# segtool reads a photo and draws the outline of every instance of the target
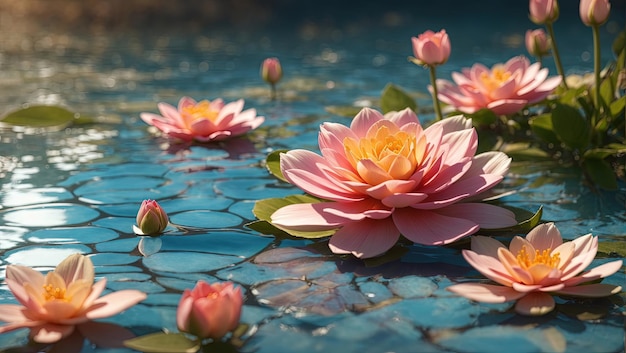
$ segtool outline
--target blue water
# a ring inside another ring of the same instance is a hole
[[[437,71],[441,79],[477,61],[490,65],[524,53],[523,36],[525,29],[535,27],[521,10],[514,16],[497,11],[483,12],[463,7],[446,17],[418,11],[385,13],[384,20],[371,21],[376,13],[356,19],[313,22],[300,19],[258,29],[225,27],[195,30],[167,28],[90,33],[46,31],[15,41],[4,39],[0,63],[0,101],[7,112],[25,103],[61,104],[96,120],[94,124],[74,125],[59,131],[1,131],[0,149],[0,279],[7,264],[23,264],[47,271],[72,252],[90,254],[98,276],[108,278],[108,290],[138,289],[148,293],[148,300],[106,321],[124,325],[139,334],[176,329],[174,315],[180,294],[199,280],[231,280],[243,287],[246,298],[241,322],[249,325],[240,352],[499,352],[505,344],[513,352],[553,352],[564,342],[568,352],[618,352],[624,350],[623,299],[594,301],[609,312],[602,320],[582,321],[558,312],[539,318],[525,318],[512,313],[511,304],[483,305],[454,296],[444,288],[460,280],[479,277],[454,249],[413,246],[403,259],[372,268],[357,260],[324,255],[310,241],[277,239],[248,229],[243,225],[255,219],[251,211],[255,200],[294,194],[300,191],[271,177],[262,164],[267,154],[275,149],[296,148],[316,149],[318,126],[325,121],[349,122],[349,118],[330,113],[327,107],[375,105],[384,85],[391,81],[416,96],[424,125],[431,120],[430,99],[426,93],[429,72],[406,61],[411,52],[410,37],[429,29],[447,28],[453,45],[451,60]],[[617,192],[594,191],[582,182],[579,171],[566,166],[517,163],[499,188],[516,192],[502,200],[505,204],[533,211],[544,206],[544,220],[556,222],[564,237],[570,239],[591,232],[603,241],[624,241],[626,226],[626,186],[622,184]],[[254,108],[267,119],[261,127],[245,137],[219,144],[184,146],[156,137],[138,117],[144,111],[156,112],[159,100],[174,104],[184,95],[199,99],[246,99],[246,108]],[[566,7],[556,29],[564,65],[570,74],[591,70],[591,34]],[[131,231],[139,204],[148,197],[159,201],[174,223],[161,238],[138,238]],[[269,89],[259,77],[259,64],[267,56],[279,56],[285,73],[276,102],[269,99]],[[0,349],[26,344],[25,330],[0,335]],[[624,24],[618,16],[603,28],[602,36],[607,39]],[[0,284],[0,303],[15,302],[6,286]],[[622,270],[604,281],[623,285],[626,278]],[[130,352],[86,346],[83,352]],[[604,43],[603,57],[610,58],[610,44]],[[594,266],[610,260],[598,257]]]

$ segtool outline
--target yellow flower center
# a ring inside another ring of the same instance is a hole
[[[498,88],[506,81],[512,76],[511,72],[505,70],[503,66],[498,65],[493,68],[491,72],[482,72],[479,78],[483,85],[490,91],[492,91]]]
[[[209,294],[205,297],[208,299],[209,299],[213,300],[218,298],[219,297],[219,293],[217,292],[213,292]]]
[[[44,299],[47,301],[57,300],[61,300],[66,302],[70,302],[71,298],[66,297],[66,290],[62,288],[56,287],[51,284],[45,284],[44,286],[43,284],[44,292]]]
[[[424,136],[418,140],[414,134],[381,124],[376,131],[358,140],[347,136],[343,141],[346,156],[352,165],[366,182],[373,184],[377,184],[386,180],[393,179],[406,180],[412,175],[419,164],[424,153],[426,142]],[[362,167],[359,162],[367,159],[377,165],[380,169],[376,171]]]
[[[212,122],[215,122],[220,112],[211,108],[209,101],[203,100],[194,105],[190,105],[182,108],[182,113],[183,118],[188,125],[190,125],[194,122],[200,120],[208,120]]]
[[[516,258],[518,262],[522,268],[527,269],[532,266],[538,264],[542,264],[548,266],[552,268],[557,268],[560,262],[560,254],[558,253],[551,255],[550,254],[552,250],[550,248],[542,251],[536,250],[532,260],[530,255],[527,251],[526,246],[522,246],[521,250],[517,254]]]

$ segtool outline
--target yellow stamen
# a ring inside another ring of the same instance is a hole
[[[194,105],[190,105],[183,108],[182,109],[184,121],[189,125],[198,120],[202,120],[206,119],[212,122],[215,122],[220,112],[211,108],[210,101],[204,100]]]
[[[550,254],[552,250],[551,249],[547,249],[540,252],[539,250],[535,250],[534,258],[531,260],[528,252],[525,245],[524,245],[518,253],[516,257],[518,262],[522,268],[527,269],[533,265],[538,264],[543,264],[548,266],[552,268],[557,268],[560,262],[560,254],[558,253],[551,255]]]
[[[512,76],[511,72],[507,71],[506,72],[502,66],[495,66],[491,72],[482,72],[479,78],[485,87],[490,91],[492,91],[498,88]]]
[[[55,287],[51,284],[45,284],[43,286],[45,293],[44,292],[44,297],[46,301],[59,300],[66,301],[64,302],[68,302],[72,299],[67,297],[66,298],[66,293],[65,289]]]

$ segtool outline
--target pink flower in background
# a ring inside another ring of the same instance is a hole
[[[536,57],[542,57],[548,55],[550,52],[551,47],[551,43],[546,33],[543,29],[537,29],[533,30],[527,30],[525,37],[525,44],[527,49],[530,54]]]
[[[221,338],[227,333],[238,327],[243,301],[240,287],[235,288],[232,282],[226,282],[210,284],[203,281],[198,281],[196,285],[192,290],[186,289],[181,298],[177,310],[176,318],[178,327],[181,332],[186,332],[192,334],[201,339],[210,338],[217,340]]]
[[[0,305],[0,320],[9,323],[0,327],[0,334],[22,328],[30,328],[30,338],[39,343],[54,343],[78,330],[83,336],[88,338],[94,334],[90,320],[105,318],[121,312],[145,299],[147,294],[136,290],[125,290],[117,291],[99,298],[106,285],[106,278],[94,283],[94,266],[89,258],[79,254],[74,254],[62,261],[54,270],[44,275],[28,267],[13,265],[6,266],[6,283],[17,300],[22,305],[6,304]]]
[[[470,114],[484,108],[488,109],[499,115],[513,114],[520,111],[527,105],[541,101],[551,94],[560,83],[562,78],[558,76],[548,78],[548,68],[542,68],[539,63],[530,64],[528,59],[523,56],[517,56],[502,64],[496,64],[490,69],[483,65],[478,63],[469,68],[463,68],[462,73],[452,72],[453,83],[446,80],[436,80],[439,92],[438,97],[441,101],[450,105],[462,112]]]
[[[557,0],[530,0],[529,3],[530,18],[534,23],[539,24],[552,23],[558,18],[559,14],[559,9],[558,5]]]
[[[336,254],[351,254],[363,258],[374,257],[387,251],[397,242],[401,234],[415,243],[434,245],[446,244],[476,232],[480,228],[497,228],[511,226],[517,223],[512,212],[496,206],[467,200],[495,186],[507,172],[510,160],[503,152],[489,152],[476,155],[477,135],[470,121],[460,116],[444,119],[423,130],[415,113],[409,109],[384,115],[366,107],[356,116],[349,127],[336,123],[324,123],[319,134],[319,145],[322,156],[308,150],[294,150],[281,154],[280,165],[285,178],[308,193],[328,201],[309,204],[292,204],[278,209],[271,217],[271,223],[286,230],[316,231],[338,229],[330,239],[329,247]]]
[[[421,34],[417,37],[412,37],[413,51],[418,64],[423,65],[434,66],[443,64],[448,60],[451,51],[451,47],[448,35],[444,29],[439,32],[434,32],[429,30]]]
[[[136,218],[137,226],[133,226],[134,232],[139,235],[154,235],[159,234],[165,230],[169,222],[169,219],[167,214],[155,200],[144,200],[141,205]]]
[[[268,58],[263,61],[261,68],[261,77],[267,82],[273,85],[277,83],[282,77],[282,68],[280,62],[277,58]]]
[[[478,302],[499,303],[516,300],[515,310],[522,315],[542,315],[553,310],[556,304],[551,294],[586,297],[604,297],[620,292],[620,286],[592,282],[610,275],[619,270],[622,264],[621,260],[613,261],[583,272],[595,257],[598,246],[598,239],[590,234],[585,235],[568,242],[563,242],[560,232],[552,223],[538,225],[524,238],[518,236],[513,238],[508,249],[502,244],[493,238],[478,236],[472,238],[471,250],[463,250],[463,255],[469,264],[485,276],[499,284],[471,283],[463,283],[451,286],[446,289]]]
[[[610,4],[608,0],[580,0],[579,7],[580,16],[583,23],[588,26],[597,25],[603,24],[609,17],[610,9]]]
[[[217,141],[244,134],[249,131],[255,129],[263,123],[265,117],[257,116],[255,108],[242,111],[244,104],[242,99],[226,104],[219,98],[212,101],[205,100],[198,102],[188,97],[182,97],[177,108],[165,103],[159,103],[158,107],[162,115],[150,113],[141,113],[140,118],[148,124],[156,127],[169,137],[187,141],[195,140],[200,142]]]

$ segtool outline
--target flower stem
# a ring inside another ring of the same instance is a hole
[[[271,88],[270,97],[271,100],[275,100],[277,95],[276,90],[276,85],[272,83],[271,85],[270,83]]]
[[[554,34],[552,23],[549,22],[545,24],[551,39],[553,55],[557,71],[562,78],[562,83],[566,90],[568,88],[564,71],[560,59],[560,57]]]
[[[601,106],[600,86],[601,82],[600,74],[601,62],[600,44],[599,25],[592,25],[593,38],[594,52],[594,64],[595,86],[595,103],[596,112],[595,116],[599,117]],[[593,121],[594,126],[597,121]]]
[[[438,98],[438,91],[436,83],[436,69],[434,65],[429,65],[430,71],[430,78],[433,89],[432,95],[433,97],[433,104],[436,116],[436,121],[438,121],[442,120],[442,116],[440,104]]]

